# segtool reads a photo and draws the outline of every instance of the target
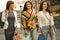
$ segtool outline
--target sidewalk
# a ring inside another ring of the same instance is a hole
[[[4,31],[4,30],[0,28],[0,40],[5,40]],[[60,40],[60,29],[57,29],[56,34],[56,40]],[[20,33],[20,34],[23,38],[22,33]],[[18,31],[20,32],[20,28]],[[50,40],[50,38],[48,39]]]

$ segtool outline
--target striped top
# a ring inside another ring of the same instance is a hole
[[[27,25],[29,22],[30,21],[34,22],[33,21],[36,16],[36,13],[34,9],[31,15],[26,11],[24,11],[21,13],[22,21],[23,28],[27,28],[28,26]]]

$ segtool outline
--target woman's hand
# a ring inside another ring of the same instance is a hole
[[[6,10],[5,18],[6,17],[7,19],[8,15],[8,10]]]
[[[50,29],[50,35],[53,36],[54,34],[54,30],[52,26]]]
[[[44,30],[43,32],[42,28],[40,28],[41,34],[44,35]]]
[[[24,34],[27,34],[28,32],[25,28],[24,30]]]
[[[44,35],[44,31],[42,31],[41,34]]]
[[[16,29],[14,32],[14,35],[17,35],[18,33]]]
[[[14,35],[17,35],[18,34],[17,27],[15,27]]]
[[[34,29],[36,26],[37,25],[33,22],[31,21],[29,22],[28,23],[28,27]]]

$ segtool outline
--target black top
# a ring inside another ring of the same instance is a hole
[[[8,19],[7,17],[8,22],[9,26],[8,24],[8,29],[7,30],[12,32],[13,30],[14,32],[14,29],[15,17],[13,12],[9,12],[8,15]]]

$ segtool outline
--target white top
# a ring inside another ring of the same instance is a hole
[[[42,12],[44,11],[40,11],[37,15],[39,25],[42,29],[42,26],[54,25],[53,16],[50,16],[48,12],[44,13]]]
[[[8,25],[8,21],[6,17],[5,16],[6,12],[4,11],[3,11],[1,20],[2,20],[3,23],[4,21],[4,29],[7,29],[9,24]],[[14,26],[17,27],[17,15],[15,11],[13,11],[15,17],[15,21]]]

